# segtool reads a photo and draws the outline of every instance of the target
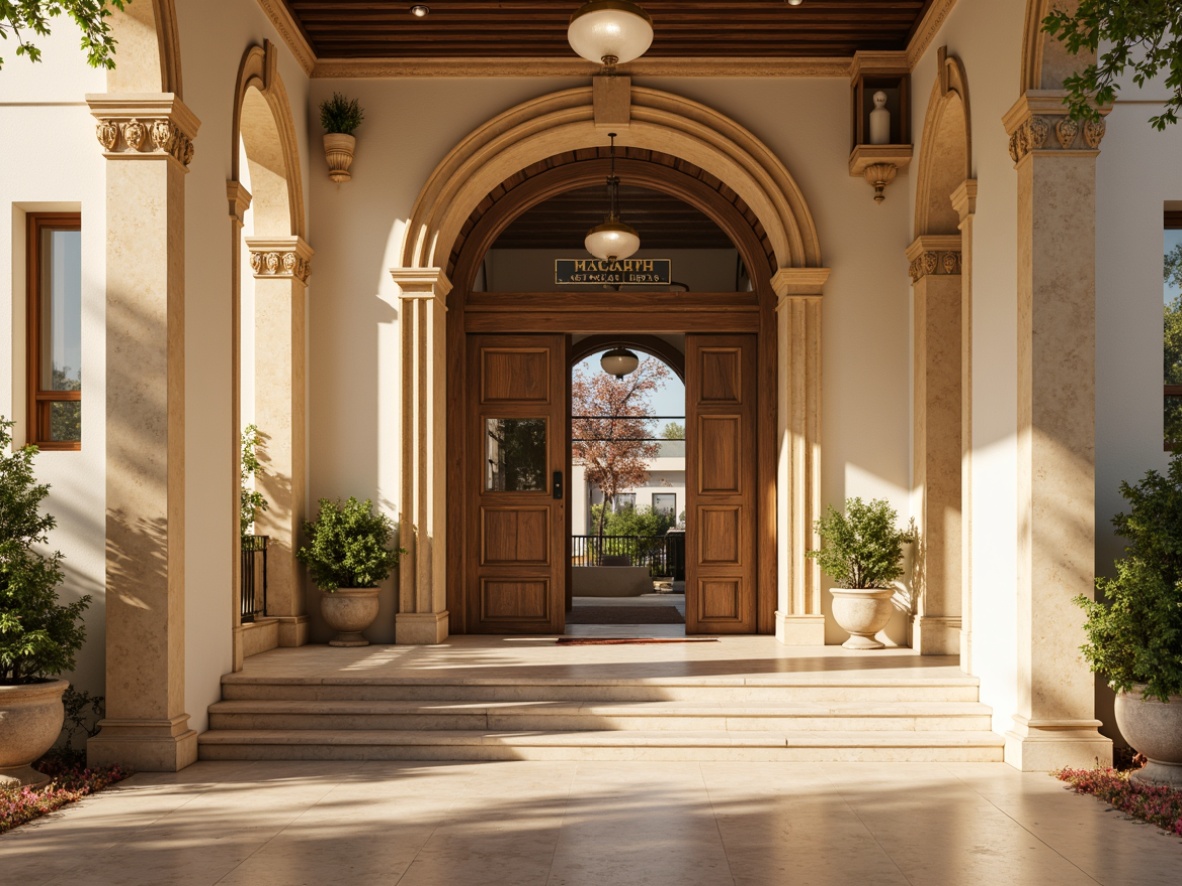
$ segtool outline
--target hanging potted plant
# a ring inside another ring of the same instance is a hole
[[[343,94],[334,92],[332,98],[323,101],[320,106],[320,120],[324,132],[323,141],[330,179],[338,184],[351,179],[349,168],[353,160],[355,145],[354,132],[364,120],[364,113],[356,99],[347,99]]]
[[[1175,452],[1165,475],[1150,470],[1136,487],[1123,482],[1119,490],[1130,506],[1129,513],[1119,513],[1112,519],[1118,533],[1128,541],[1124,556],[1116,561],[1117,576],[1096,578],[1097,601],[1081,595],[1074,600],[1084,610],[1087,641],[1081,648],[1094,672],[1104,675],[1117,694],[1115,709],[1117,727],[1131,746],[1149,759],[1145,767],[1132,775],[1133,780],[1182,788],[1182,555],[1182,453]]]
[[[830,506],[823,518],[816,523],[816,530],[822,541],[822,549],[807,552],[807,556],[818,559],[820,565],[838,584],[830,591],[833,596],[833,615],[838,624],[851,635],[843,647],[862,650],[884,648],[875,636],[889,621],[892,610],[893,582],[903,574],[903,545],[914,541],[914,529],[897,529],[897,513],[885,500],[873,500],[867,504],[857,497],[846,500],[844,515]]]
[[[36,484],[32,465],[37,448],[29,446],[9,453],[13,423],[0,416],[0,784],[34,786],[50,780],[30,766],[51,747],[59,735],[64,719],[62,696],[69,682],[52,676],[71,669],[86,636],[82,616],[90,601],[89,595],[65,605],[59,602],[56,590],[63,580],[60,551],[45,555],[35,547],[48,542],[48,532],[56,526],[53,516],[40,513],[40,504],[48,493],[48,485]]]
[[[339,633],[328,645],[337,646],[365,646],[369,641],[361,634],[376,618],[378,611],[378,584],[387,578],[405,551],[390,547],[395,524],[386,515],[373,512],[371,501],[351,497],[343,503],[321,498],[317,520],[303,525],[308,542],[298,550],[297,556],[308,568],[313,581],[322,592],[321,610],[327,624]]]

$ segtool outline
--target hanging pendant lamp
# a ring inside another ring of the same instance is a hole
[[[652,18],[638,5],[630,0],[591,0],[582,5],[571,17],[568,29],[568,42],[577,54],[594,63],[601,63],[609,70],[618,64],[623,64],[642,56],[653,42]]]
[[[605,372],[620,379],[636,370],[640,361],[635,353],[623,347],[618,347],[605,352],[601,358],[601,366]]]
[[[592,228],[585,238],[585,249],[598,259],[614,261],[628,258],[640,248],[640,240],[636,230],[620,221],[618,210],[618,196],[619,180],[615,173],[614,133],[610,133],[611,145],[611,162],[610,173],[607,179],[607,187],[609,195],[609,212],[604,222]]]

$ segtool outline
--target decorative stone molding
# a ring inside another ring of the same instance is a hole
[[[317,62],[314,51],[285,3],[280,0],[257,0],[259,6],[272,24],[300,67],[306,75],[311,75]]]
[[[1062,104],[1063,93],[1059,91],[1030,91],[1012,107],[1003,119],[1009,138],[1009,153],[1015,165],[1032,152],[1064,152],[1097,151],[1106,131],[1105,120],[1079,122],[1067,116],[1067,108]],[[1110,108],[1099,108],[1100,114],[1107,114]]]
[[[874,202],[881,203],[885,198],[884,190],[895,178],[899,171],[907,168],[912,159],[913,149],[911,145],[857,145],[851,153],[849,160],[849,174],[853,177],[863,176],[867,183],[874,188]]]
[[[256,278],[288,278],[306,282],[311,274],[311,259],[313,252],[311,248],[301,237],[274,239],[248,238],[246,242],[250,253],[249,263]]]
[[[953,276],[962,274],[961,236],[957,235],[926,235],[918,238],[907,248],[906,255],[909,261],[909,274],[913,284],[926,276]]]
[[[912,69],[916,66],[943,26],[948,16],[956,4],[958,0],[933,0],[923,18],[914,32],[905,53],[908,67]]]
[[[95,136],[109,159],[169,156],[187,168],[194,157],[194,139],[200,122],[178,97],[168,93],[152,96],[88,95],[87,101],[93,115],[98,120]]]

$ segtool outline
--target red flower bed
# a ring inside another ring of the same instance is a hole
[[[1078,793],[1094,795],[1118,810],[1138,819],[1151,823],[1176,836],[1182,836],[1182,792],[1165,787],[1142,785],[1129,779],[1129,772],[1119,772],[1113,769],[1099,768],[1089,770],[1064,768],[1051,774],[1065,782]]]
[[[94,769],[87,768],[81,763],[71,763],[60,760],[47,760],[36,764],[38,769],[52,776],[52,780],[47,784],[37,788],[8,788],[0,786],[0,834],[98,791],[127,777],[130,773],[117,766]]]

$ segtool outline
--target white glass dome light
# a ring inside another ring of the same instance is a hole
[[[578,55],[594,63],[600,63],[609,68],[632,61],[645,53],[653,41],[653,29],[650,16],[637,4],[628,0],[588,0],[572,15],[568,28],[568,42]]]
[[[618,207],[619,180],[615,172],[615,152],[614,141],[616,133],[609,133],[611,166],[606,183],[609,196],[609,210],[604,222],[592,228],[585,238],[584,244],[587,251],[597,259],[613,261],[625,259],[634,254],[640,247],[640,239],[636,230],[620,221]]]
[[[640,246],[640,239],[635,229],[610,216],[606,221],[595,227],[587,234],[584,243],[587,252],[598,259],[613,261],[625,259],[636,253]]]

